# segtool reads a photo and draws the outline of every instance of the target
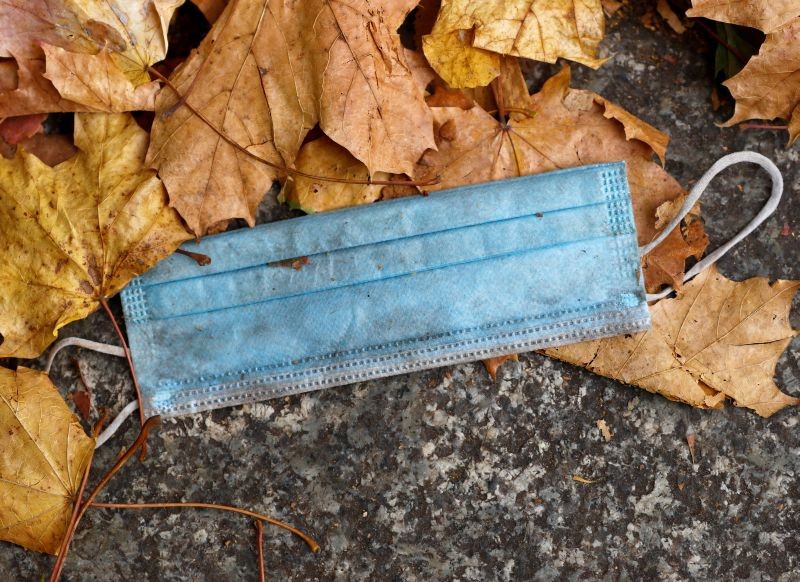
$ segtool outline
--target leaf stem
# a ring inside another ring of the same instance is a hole
[[[787,125],[764,124],[760,123],[743,123],[738,126],[741,130],[757,129],[770,130],[784,130],[789,129]]]
[[[535,117],[536,113],[532,110],[524,109],[522,108],[508,107],[503,108],[506,112],[510,112],[523,114],[530,118]],[[495,110],[487,111],[488,114],[492,115],[496,113],[500,113],[498,109],[493,109]]]
[[[51,576],[51,580],[58,580],[69,545],[76,529],[79,511],[81,502],[88,480],[92,463],[91,458],[84,472],[79,490],[74,500],[75,503],[71,517],[57,554],[58,558],[53,570],[53,574]]]
[[[113,326],[121,341],[124,352],[128,362],[136,394],[137,399],[139,403],[139,409],[140,424],[144,429],[145,423],[145,419],[143,409],[143,401],[140,387],[128,345],[115,317],[108,304],[106,298],[101,298],[100,302],[112,322]],[[146,445],[143,444],[141,453],[140,460],[144,460],[146,453]]]
[[[264,563],[263,540],[264,529],[262,520],[255,520],[255,525],[257,532],[257,548],[259,571],[259,576],[260,582],[265,582],[265,568]]]
[[[136,440],[119,458],[109,471],[105,474],[89,495],[84,503],[76,505],[71,520],[59,551],[59,555],[50,577],[50,582],[57,582],[59,578],[65,562],[71,542],[78,524],[93,501],[110,480],[128,461],[139,448],[143,446],[150,430],[160,423],[160,416],[154,416],[146,420]],[[89,468],[87,468],[78,498],[80,502],[88,477]]]
[[[188,99],[183,96],[178,89],[168,78],[152,67],[147,70],[173,91],[179,99],[177,105],[184,105],[225,141],[230,145],[256,161],[285,173],[289,175],[303,177],[308,179],[329,182],[349,184],[385,186],[391,185],[414,186],[420,187],[433,185],[439,182],[439,176],[427,181],[373,180],[370,176],[367,180],[350,179],[328,176],[322,176],[308,173],[272,162],[250,151],[213,124],[205,115],[188,102]]]
[[[181,248],[177,248],[175,252],[182,255],[186,256],[194,260],[200,266],[206,266],[212,263],[211,258],[207,255],[200,253],[189,251]]]
[[[301,538],[308,546],[312,552],[317,552],[320,548],[319,544],[310,537],[299,530],[281,521],[268,516],[244,509],[221,504],[197,502],[175,502],[153,503],[114,503],[92,502],[93,507],[117,509],[137,509],[160,508],[195,508],[212,509],[231,512],[245,515],[260,521],[266,522],[286,530]]]

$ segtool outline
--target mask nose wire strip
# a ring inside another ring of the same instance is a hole
[[[783,190],[783,179],[779,169],[770,159],[756,152],[743,151],[727,155],[717,160],[692,188],[679,212],[660,233],[654,240],[640,248],[640,257],[646,255],[662,242],[683,220],[717,174],[730,166],[744,162],[756,164],[766,170],[772,181],[771,195],[757,215],[739,232],[727,242],[710,253],[685,273],[683,281],[688,281],[716,262],[732,248],[751,233],[775,211],[780,201]],[[647,301],[656,301],[668,296],[673,292],[673,288],[668,287],[659,293],[646,295]]]

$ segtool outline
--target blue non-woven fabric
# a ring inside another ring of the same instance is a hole
[[[350,383],[371,378],[647,329],[651,324],[641,280],[636,234],[624,162],[589,166],[471,186],[292,219],[212,236],[184,245],[185,249],[211,256],[212,264],[202,267],[186,256],[175,254],[132,282],[122,295],[129,340],[147,415],[176,415]]]

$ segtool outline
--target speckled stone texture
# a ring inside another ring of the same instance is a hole
[[[691,409],[533,353],[505,366],[493,383],[480,363],[451,367],[167,421],[150,439],[150,455],[144,463],[131,462],[101,495],[102,501],[200,500],[234,504],[283,518],[316,537],[323,549],[315,556],[296,538],[272,527],[266,530],[265,550],[268,578],[279,580],[638,580],[733,579],[798,580],[800,512],[798,410],[788,410],[768,420],[735,408],[711,412]],[[723,153],[748,148],[771,156],[785,173],[787,194],[778,212],[719,266],[724,274],[738,280],[754,276],[800,278],[800,147],[785,149],[786,132],[716,128],[730,111],[711,112],[711,48],[693,30],[680,37],[664,26],[653,32],[639,23],[642,8],[628,7],[626,17],[612,21],[605,47],[615,57],[597,72],[574,66],[574,85],[597,91],[673,136],[666,168],[687,187]],[[246,518],[207,512],[91,510],[78,532],[63,580],[256,580],[254,525]],[[727,239],[752,216],[767,197],[768,179],[754,168],[741,166],[724,172],[705,197],[704,212],[713,245]],[[116,413],[134,394],[123,361],[83,350],[59,357],[53,380],[65,392],[76,388],[77,376],[71,357],[77,357],[94,387],[97,405]],[[4,580],[37,580],[51,568],[52,558],[0,543],[0,571]],[[795,341],[779,363],[778,382],[789,392],[800,394],[800,343]],[[102,312],[66,329],[64,333],[115,343],[112,329]],[[134,421],[97,455],[95,479],[137,435]],[[528,68],[532,85],[537,88],[553,67]],[[696,463],[692,464],[686,442],[687,431],[697,434]],[[603,418],[614,436],[606,443],[595,423]],[[572,480],[574,473],[595,482],[587,485]]]

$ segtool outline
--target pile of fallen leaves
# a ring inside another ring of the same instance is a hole
[[[679,209],[686,192],[663,168],[669,137],[598,94],[571,87],[568,65],[531,95],[519,65],[520,57],[552,63],[561,58],[595,68],[604,64],[597,51],[604,35],[605,11],[619,10],[621,2],[452,0],[338,1],[195,1],[210,23],[210,31],[185,58],[168,58],[168,31],[183,0],[132,0],[123,4],[58,0],[0,0],[0,283],[0,357],[36,358],[57,338],[58,329],[95,311],[133,279],[173,252],[185,240],[224,230],[236,218],[255,224],[256,211],[276,180],[282,185],[278,200],[309,213],[464,185],[608,161],[626,160],[640,244],[648,243]],[[787,316],[799,282],[752,279],[737,284],[712,269],[683,285],[685,262],[702,257],[708,242],[697,210],[642,262],[646,288],[653,293],[669,284],[679,295],[652,305],[652,331],[547,350],[547,354],[697,407],[717,408],[727,399],[767,416],[799,400],[782,394],[772,379],[778,358],[794,335]],[[22,367],[0,369],[0,537],[39,551],[61,553],[56,579],[76,523],[94,498],[82,499],[94,445],[45,374]],[[800,7],[794,2],[696,0],[688,15],[759,28],[767,36],[758,54],[725,83],[737,104],[729,125],[749,118],[786,118],[791,142],[800,134]],[[43,132],[43,125],[66,117],[74,136]],[[657,10],[683,26],[664,0]]]

